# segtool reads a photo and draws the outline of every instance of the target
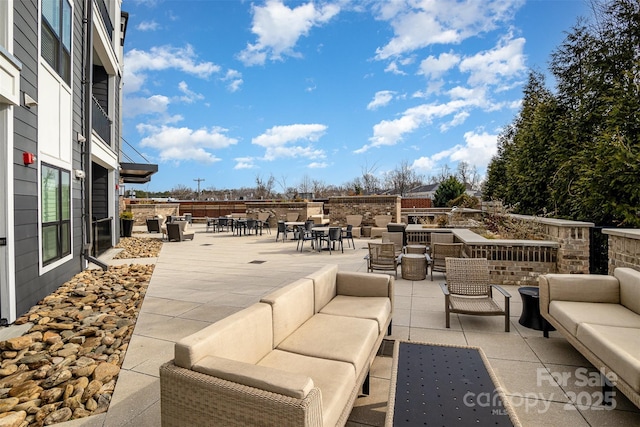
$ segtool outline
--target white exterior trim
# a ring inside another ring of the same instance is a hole
[[[15,240],[11,237],[15,229],[14,216],[13,150],[14,146],[14,111],[15,105],[20,105],[19,96],[20,69],[19,62],[12,56],[13,48],[13,0],[0,1],[0,198],[0,237],[8,238],[6,246],[0,246],[0,310],[4,319],[11,323],[16,320],[15,257]]]

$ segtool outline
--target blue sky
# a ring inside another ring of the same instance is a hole
[[[381,178],[405,161],[418,173],[427,177],[437,175],[445,165],[454,170],[462,160],[476,167],[481,176],[495,151],[498,134],[517,114],[529,69],[546,72],[549,55],[562,41],[579,16],[589,16],[585,0],[472,0],[314,1],[124,0],[122,9],[130,13],[125,43],[123,117],[123,138],[159,168],[150,183],[136,187],[152,191],[169,190],[179,185],[196,188],[195,178],[203,178],[202,188],[224,189],[255,186],[256,176],[273,178],[294,187],[308,179],[341,186],[369,170]],[[125,143],[124,151],[136,161],[142,161]]]

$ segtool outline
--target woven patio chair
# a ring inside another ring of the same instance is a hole
[[[487,258],[458,258],[446,257],[446,284],[439,284],[445,296],[446,327],[450,328],[450,313],[489,316],[505,316],[505,333],[510,331],[510,301],[511,295],[500,286],[489,284],[489,270]],[[492,292],[494,288],[504,295],[504,310],[499,306],[493,298]]]
[[[393,243],[395,246],[395,252],[396,256],[400,255],[403,251],[404,244],[403,243],[403,232],[392,232],[386,231],[382,233],[382,243]]]
[[[445,258],[448,257],[458,258],[462,256],[463,243],[433,243],[431,246],[431,281],[433,281],[433,273],[434,271],[446,273],[446,267]]]
[[[373,270],[394,271],[397,279],[398,259],[395,253],[395,245],[392,243],[368,243],[369,253],[367,257],[368,267],[368,272],[373,272]]]

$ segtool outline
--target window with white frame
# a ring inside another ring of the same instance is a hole
[[[42,0],[42,18],[41,55],[47,62],[63,79],[68,84],[70,84],[71,72],[71,6],[68,0]]]
[[[55,261],[71,253],[71,232],[70,171],[42,163],[41,176],[41,189],[42,193],[41,202],[42,237],[42,254],[43,266]]]

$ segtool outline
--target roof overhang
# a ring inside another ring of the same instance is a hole
[[[143,184],[148,182],[151,180],[151,176],[158,171],[158,165],[154,164],[125,163],[120,163],[120,176],[123,182],[124,183]]]

